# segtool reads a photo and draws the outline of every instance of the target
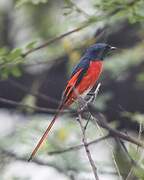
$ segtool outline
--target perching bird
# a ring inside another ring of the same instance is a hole
[[[116,48],[104,43],[98,43],[89,47],[84,55],[80,60],[80,61],[73,70],[71,75],[68,81],[62,97],[62,101],[58,109],[58,111],[55,115],[45,132],[39,141],[37,145],[33,151],[28,161],[30,161],[34,156],[43,142],[47,137],[49,132],[56,120],[60,112],[65,108],[71,105],[78,97],[78,95],[82,95],[85,94],[91,90],[95,84],[99,77],[102,71],[103,63],[103,61],[107,53],[111,50],[117,49]]]

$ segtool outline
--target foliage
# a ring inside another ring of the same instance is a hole
[[[97,8],[104,13],[108,15],[111,15],[116,14],[116,16],[120,18],[121,16],[122,18],[126,17],[133,23],[137,22],[141,21],[140,22],[144,20],[144,14],[143,10],[142,10],[144,6],[144,2],[140,0],[134,1],[136,0],[131,1],[125,0],[113,0],[109,1],[105,0],[102,0],[95,4],[96,9]]]
[[[21,75],[21,71],[19,65],[20,64],[22,63],[22,59],[23,59],[21,56],[21,49],[19,48],[17,48],[11,51],[9,51],[5,48],[1,48],[0,51],[0,66],[1,72],[0,74],[1,78],[5,78],[4,79],[8,78],[9,75],[13,75],[13,76],[17,77]]]

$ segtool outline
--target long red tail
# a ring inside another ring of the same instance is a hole
[[[57,112],[48,126],[46,130],[43,135],[38,142],[38,143],[31,154],[29,159],[27,160],[29,161],[33,160],[32,159],[35,155],[42,144],[47,137],[49,133],[57,118],[60,113],[63,109],[64,106],[62,105],[60,105],[59,109],[58,107],[58,112]]]

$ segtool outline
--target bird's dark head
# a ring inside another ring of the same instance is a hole
[[[96,44],[95,44],[91,46],[87,49],[86,55],[91,59],[89,60],[103,60],[109,51],[110,52],[111,50],[115,50],[116,48],[117,47],[113,47],[107,44],[103,43],[98,43]]]

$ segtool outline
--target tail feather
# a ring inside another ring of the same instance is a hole
[[[58,109],[58,111],[55,115],[50,123],[47,128],[43,135],[38,142],[38,143],[32,152],[28,160],[29,161],[33,160],[32,159],[35,155],[42,144],[47,137],[52,127],[57,119],[58,116],[63,109],[64,106],[62,104]]]

